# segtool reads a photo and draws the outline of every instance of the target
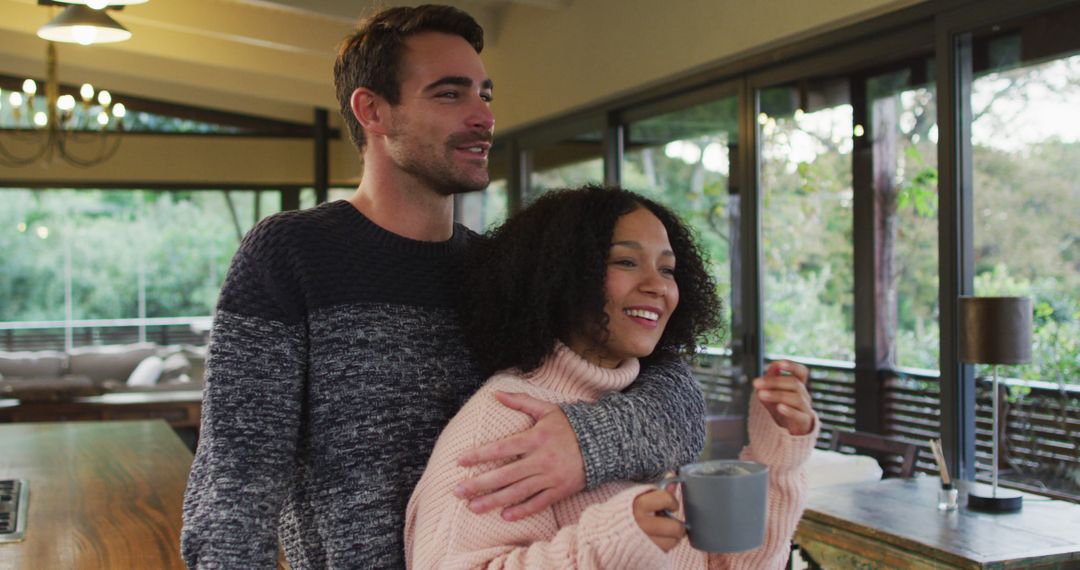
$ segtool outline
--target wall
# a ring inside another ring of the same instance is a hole
[[[768,45],[837,28],[919,3],[923,0],[760,0],[755,2],[728,0],[679,0],[660,3],[654,0],[571,0],[564,9],[554,10],[522,5],[511,6],[504,13],[490,50],[484,52],[487,68],[496,83],[496,113],[499,131],[516,128],[621,94],[634,91]]]

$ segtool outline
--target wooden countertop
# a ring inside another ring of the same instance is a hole
[[[15,543],[0,543],[0,568],[87,568],[185,568],[179,554],[182,499],[193,456],[163,420],[50,423],[0,424],[0,479],[26,479],[29,483],[29,506],[25,540]]]

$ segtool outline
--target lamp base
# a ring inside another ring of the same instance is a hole
[[[995,495],[991,486],[979,485],[968,491],[967,508],[971,510],[990,513],[1009,513],[1021,511],[1022,506],[1022,495],[1017,492],[999,487]]]

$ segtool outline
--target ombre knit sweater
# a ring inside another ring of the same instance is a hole
[[[470,512],[465,501],[453,497],[452,488],[465,479],[497,467],[494,463],[464,469],[456,464],[463,451],[520,431],[532,423],[530,417],[497,404],[494,391],[522,392],[550,402],[595,401],[605,393],[626,388],[638,374],[639,362],[630,359],[614,370],[591,365],[565,346],[561,346],[536,372],[525,377],[509,371],[494,375],[464,406],[441,433],[425,471],[410,500],[406,512],[405,541],[407,567],[414,570],[482,568],[572,569],[760,569],[782,568],[789,555],[789,542],[805,505],[806,479],[802,468],[817,438],[817,429],[805,436],[793,436],[776,424],[756,398],[752,399],[749,422],[750,445],[742,451],[741,459],[765,463],[770,469],[768,516],[764,544],[755,550],[731,554],[707,554],[693,549],[685,539],[667,554],[657,547],[637,525],[632,512],[633,499],[655,487],[627,482],[608,483],[570,497],[535,515],[517,522],[505,522],[497,510],[480,515]]]

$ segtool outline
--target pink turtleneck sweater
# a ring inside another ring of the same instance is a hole
[[[533,420],[496,402],[495,391],[520,392],[549,402],[595,401],[607,392],[624,389],[638,376],[638,360],[627,360],[617,369],[605,369],[590,364],[562,344],[537,372],[525,378],[510,371],[495,374],[463,407],[442,432],[423,475],[412,496],[406,511],[405,542],[407,567],[413,570],[483,568],[564,569],[758,569],[781,568],[789,556],[789,542],[804,507],[806,480],[802,467],[809,455],[817,435],[816,420],[814,433],[796,437],[777,425],[756,398],[751,399],[749,423],[750,444],[743,451],[740,458],[767,464],[771,470],[765,541],[758,549],[734,554],[708,554],[692,549],[686,539],[666,554],[636,525],[632,510],[633,499],[655,487],[627,482],[610,483],[576,494],[531,517],[515,522],[503,521],[498,510],[479,515],[468,510],[466,501],[454,497],[451,490],[461,481],[499,466],[493,463],[463,469],[456,462],[465,451],[530,428]]]

